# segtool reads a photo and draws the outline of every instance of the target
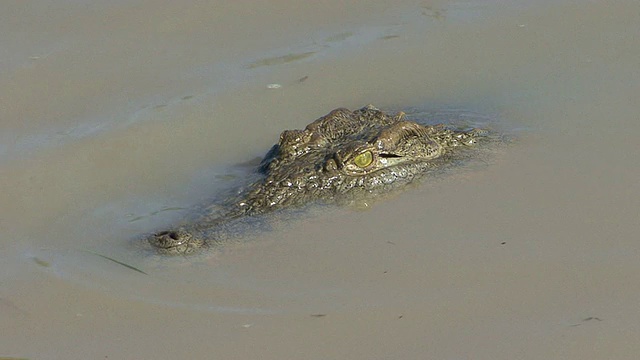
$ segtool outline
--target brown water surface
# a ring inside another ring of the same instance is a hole
[[[257,359],[636,359],[640,349],[640,314],[637,310],[640,290],[640,147],[636,144],[640,130],[640,2],[628,0],[603,3],[588,1],[421,1],[318,2],[88,1],[4,2],[0,5],[0,259],[0,356],[36,359],[163,359],[186,358]],[[299,128],[336,107],[356,108],[370,103],[384,109],[418,108],[429,111],[469,112],[493,119],[519,139],[486,165],[437,178],[362,211],[349,208],[319,209],[214,252],[190,258],[160,258],[147,255],[131,239],[181,219],[197,202],[233,185],[244,170],[234,165],[262,156],[283,129]]]

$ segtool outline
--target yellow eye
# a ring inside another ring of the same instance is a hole
[[[358,167],[363,168],[364,168],[370,165],[373,161],[373,155],[371,151],[367,151],[358,155],[354,158],[354,162]]]

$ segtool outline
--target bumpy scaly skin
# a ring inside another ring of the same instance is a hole
[[[213,218],[205,216],[197,223],[154,234],[147,240],[163,254],[188,254],[209,244],[208,230],[241,217],[260,214],[287,207],[298,207],[313,201],[334,202],[345,199],[353,199],[365,195],[369,196],[385,192],[402,186],[436,166],[445,154],[458,147],[472,145],[486,132],[476,129],[469,131],[454,131],[442,125],[426,126],[406,120],[403,112],[390,116],[370,105],[353,112],[343,108],[337,109],[311,123],[303,130],[287,130],[281,134],[279,142],[268,153],[260,166],[264,178],[253,184],[236,199],[232,200],[224,215]]]

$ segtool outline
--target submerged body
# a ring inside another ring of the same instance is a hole
[[[487,131],[475,129],[464,131],[453,130],[443,125],[426,126],[405,119],[405,113],[389,115],[370,105],[358,110],[337,109],[311,123],[303,130],[287,130],[282,133],[278,144],[269,151],[259,167],[263,177],[229,201],[222,215],[207,214],[194,223],[151,235],[147,240],[163,254],[188,254],[215,241],[208,233],[214,228],[239,218],[260,214],[284,208],[298,207],[314,201],[332,202],[379,194],[404,186],[444,161],[445,156],[458,148],[474,145]]]

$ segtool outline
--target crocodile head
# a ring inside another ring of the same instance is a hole
[[[303,130],[287,130],[281,134],[279,143],[270,151],[261,166],[266,178],[261,184],[255,187],[252,195],[244,203],[254,211],[277,205],[300,205],[315,199],[334,200],[349,193],[358,192],[380,193],[405,184],[434,166],[432,162],[456,147],[473,145],[481,132],[477,130],[464,132],[451,130],[442,125],[429,126],[406,120],[403,112],[390,116],[370,105],[352,112],[346,109],[337,109],[310,124]]]
[[[210,241],[207,229],[243,216],[259,214],[287,207],[298,207],[313,201],[336,202],[353,199],[361,194],[372,195],[383,193],[401,187],[434,167],[434,160],[442,161],[443,155],[457,147],[472,145],[483,132],[478,130],[466,131],[454,131],[442,125],[428,126],[406,120],[404,113],[389,115],[370,105],[352,112],[346,109],[337,109],[309,124],[302,130],[288,130],[283,132],[278,143],[268,152],[259,168],[264,177],[250,186],[236,198],[232,199],[225,215],[214,219],[211,214],[204,214],[202,221],[173,230],[156,233],[149,238],[149,242],[161,252],[167,254],[187,254],[205,246]]]

